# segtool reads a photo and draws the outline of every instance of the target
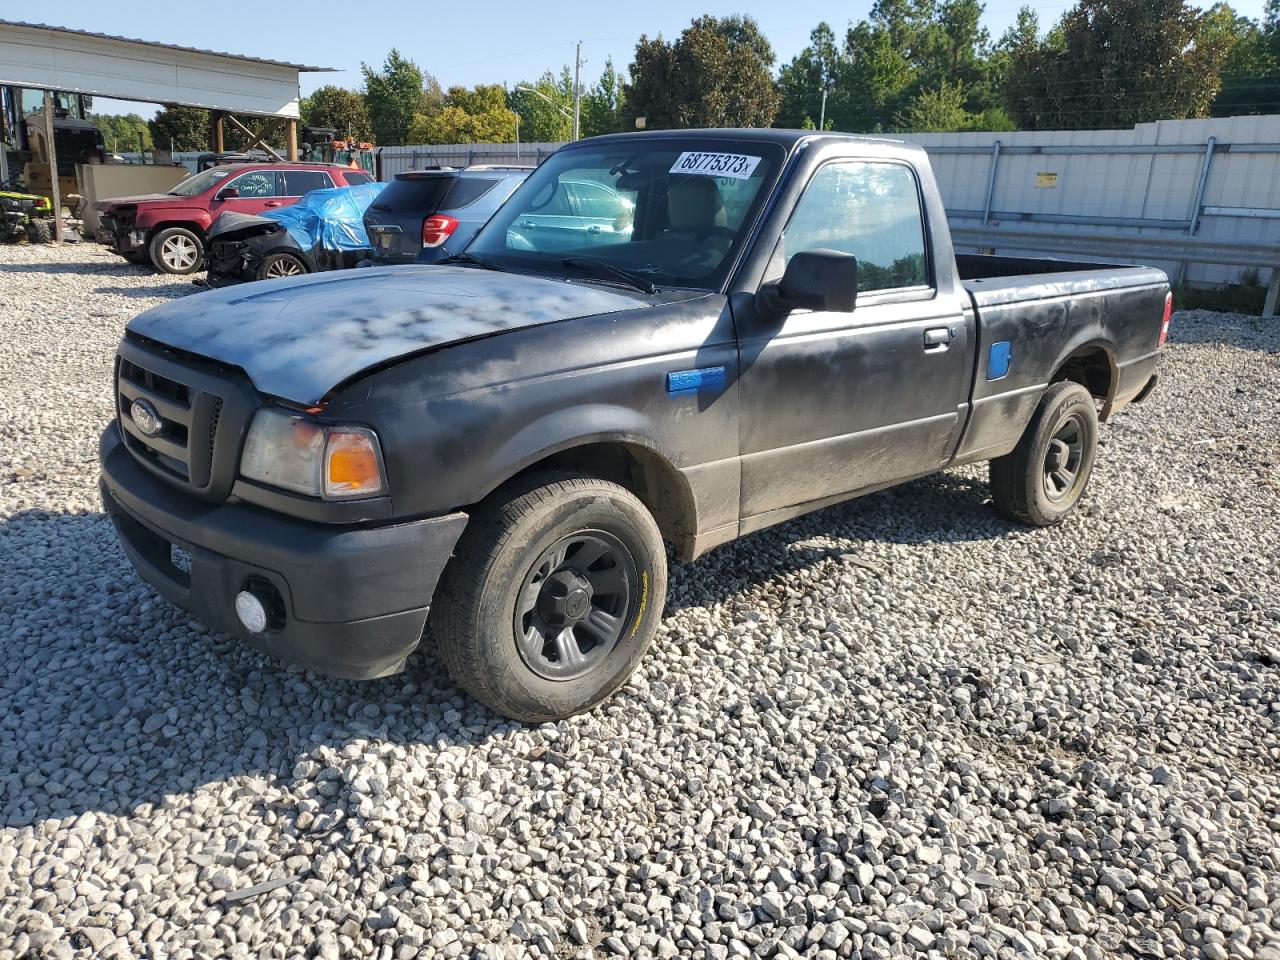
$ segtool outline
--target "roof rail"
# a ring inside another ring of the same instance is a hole
[[[472,164],[462,168],[465,170],[483,171],[490,170],[530,170],[535,168],[531,165],[525,164]]]

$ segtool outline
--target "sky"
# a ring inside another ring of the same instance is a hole
[[[47,8],[8,16],[72,28],[340,69],[338,73],[301,75],[303,96],[327,82],[358,89],[361,61],[379,65],[393,45],[445,86],[500,82],[510,86],[573,62],[575,41],[582,40],[584,85],[595,81],[609,56],[620,71],[630,63],[636,40],[643,33],[674,38],[695,15],[744,13],[754,16],[773,45],[781,65],[806,46],[810,30],[825,19],[840,37],[848,23],[866,17],[872,1],[798,0],[726,3],[715,0],[651,0],[621,4],[589,0],[550,2],[483,0],[477,3],[421,2],[339,3],[321,0],[250,4],[240,0],[219,4],[161,3],[132,0],[63,0]],[[987,0],[984,23],[995,39],[1015,20],[1019,0]],[[1045,29],[1074,4],[1061,0],[1031,0]],[[1233,5],[1241,15],[1260,18],[1265,0],[1236,0]],[[156,108],[135,104],[118,104],[119,112],[134,111],[149,117]],[[100,100],[94,107],[99,112],[116,112],[114,103]]]

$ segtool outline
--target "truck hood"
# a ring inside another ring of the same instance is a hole
[[[243,369],[260,392],[304,405],[316,405],[335,387],[368,369],[411,354],[493,334],[564,320],[643,307],[647,299],[588,285],[466,267],[425,265],[367,268],[250,283],[180,298],[145,312],[128,324],[128,332]]]

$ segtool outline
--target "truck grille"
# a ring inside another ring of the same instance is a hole
[[[240,442],[253,402],[244,384],[226,370],[214,371],[211,363],[193,358],[189,367],[166,352],[150,351],[127,339],[121,346],[116,365],[117,418],[125,445],[138,460],[162,477],[203,497],[224,498],[234,482]],[[148,422],[148,413],[159,423]]]

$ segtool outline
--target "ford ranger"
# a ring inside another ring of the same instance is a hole
[[[960,464],[988,461],[995,509],[1032,527],[1059,523],[1081,499],[1097,455],[1099,423],[1151,390],[1172,310],[1167,276],[1155,268],[954,254],[941,199],[923,150],[897,141],[808,131],[693,130],[612,135],[569,144],[543,163],[451,262],[288,278],[197,294],[148,310],[129,323],[115,362],[116,419],[101,436],[101,493],[131,563],[165,597],[261,650],[341,678],[377,678],[400,670],[427,630],[455,682],[500,713],[531,722],[563,717],[596,705],[627,679],[663,616],[669,553],[684,562],[735,538],[812,510]],[[589,182],[625,200],[626,229],[586,233],[557,217],[566,185]]]

